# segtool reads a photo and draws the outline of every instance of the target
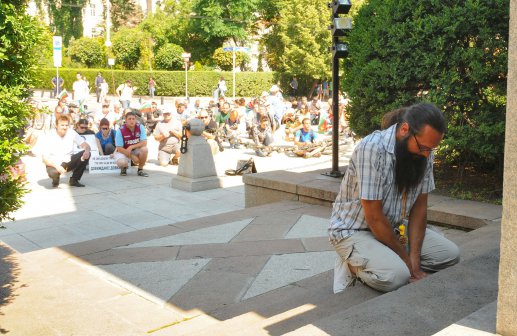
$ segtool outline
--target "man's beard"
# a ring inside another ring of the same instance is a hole
[[[407,191],[417,186],[424,176],[427,164],[427,159],[426,157],[414,154],[408,151],[408,141],[409,137],[396,141],[395,154],[396,158],[395,169],[395,183],[400,193]]]

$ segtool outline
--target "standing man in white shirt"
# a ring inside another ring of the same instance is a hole
[[[76,81],[74,81],[73,86],[73,99],[77,104],[79,107],[85,104],[87,98],[88,86],[87,82],[83,80],[81,73],[77,73],[76,76]]]
[[[88,163],[90,156],[90,148],[87,142],[74,130],[69,128],[70,121],[66,115],[61,115],[56,122],[56,129],[51,131],[47,139],[42,158],[47,170],[48,175],[52,180],[52,187],[58,187],[60,175],[72,170],[72,175],[69,181],[69,186],[81,187],[85,186],[79,182]],[[75,145],[80,147],[84,150],[73,155]]]
[[[137,88],[133,86],[131,80],[126,80],[126,82],[122,84],[117,87],[116,92],[118,96],[122,106],[122,109],[129,108],[134,92]]]

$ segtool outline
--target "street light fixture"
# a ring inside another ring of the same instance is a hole
[[[343,18],[339,17],[340,14],[348,14],[352,5],[350,0],[335,0],[327,5],[332,9],[331,24],[329,28],[332,32],[332,40],[333,44],[331,48],[329,48],[332,53],[332,109],[333,119],[335,122],[332,133],[332,141],[333,145],[332,156],[332,171],[324,174],[325,175],[333,177],[340,177],[344,174],[339,171],[339,147],[339,127],[335,127],[339,120],[339,60],[347,57],[349,52],[348,45],[340,40],[340,37],[347,36],[352,27],[352,19],[347,17]]]

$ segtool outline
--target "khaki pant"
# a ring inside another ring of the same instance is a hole
[[[351,273],[348,266],[348,262],[353,266],[360,266],[355,276],[372,288],[384,292],[392,291],[408,283],[410,276],[410,271],[400,257],[391,249],[377,240],[370,231],[360,231],[334,245],[338,256],[335,264],[334,275],[334,293],[341,292],[351,285],[355,277]],[[435,272],[453,265],[459,261],[459,249],[455,244],[433,230],[426,229],[421,254],[421,268],[428,272]]]

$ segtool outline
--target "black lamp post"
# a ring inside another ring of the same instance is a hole
[[[333,145],[332,150],[332,170],[324,175],[335,177],[339,177],[343,176],[343,173],[339,171],[339,154],[338,150],[339,144],[339,127],[337,127],[339,122],[339,60],[348,56],[348,47],[346,43],[341,42],[339,38],[348,34],[352,27],[352,19],[347,17],[341,19],[338,14],[348,14],[352,5],[350,0],[335,0],[327,5],[332,9],[332,24],[328,27],[332,32],[332,46],[330,49],[332,52],[332,104],[333,124],[332,141]]]

